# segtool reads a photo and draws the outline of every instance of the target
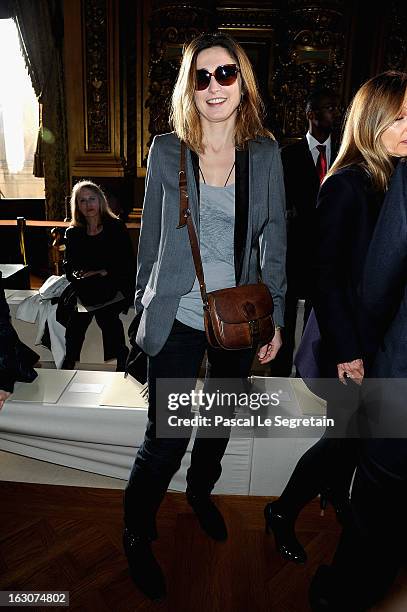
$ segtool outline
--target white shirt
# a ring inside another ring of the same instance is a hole
[[[315,166],[319,155],[319,151],[317,148],[318,145],[325,145],[326,149],[325,150],[327,162],[327,167],[329,168],[331,164],[331,136],[328,137],[325,142],[321,143],[312,136],[308,130],[306,137],[310,151],[312,155]]]

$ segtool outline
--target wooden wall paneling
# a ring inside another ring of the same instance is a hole
[[[403,0],[394,0],[374,6],[367,0],[346,0],[348,22],[347,31],[347,46],[345,58],[344,85],[344,101],[347,106],[357,89],[368,79],[386,70],[407,71],[407,41],[405,33],[407,26],[407,3]]]
[[[137,9],[138,3],[134,2],[121,2],[119,6],[120,10],[120,68],[122,76],[120,81],[121,85],[122,114],[123,118],[122,128],[123,134],[123,148],[127,153],[127,158],[126,169],[127,173],[134,177],[136,172],[136,77],[140,58],[137,53],[136,45],[137,39],[136,25],[137,21]]]
[[[407,38],[406,34],[407,28],[407,3],[403,0],[392,0],[388,6],[388,12],[383,35],[383,52],[381,70],[397,70],[407,72]]]
[[[137,63],[136,74],[136,124],[137,128],[136,139],[136,155],[137,177],[145,177],[145,168],[148,151],[147,144],[150,138],[149,127],[150,115],[149,108],[146,102],[150,85],[149,71],[150,61],[150,39],[151,1],[140,0],[137,4],[136,17],[136,59]]]
[[[120,98],[121,90],[119,30],[119,0],[64,0],[65,66],[70,172],[70,177],[124,177],[126,161],[126,141],[123,135],[124,108]]]
[[[338,92],[343,112],[361,82],[386,69],[406,69],[406,51],[407,3],[403,0],[391,0],[376,7],[366,0],[290,0],[284,1],[218,0],[205,4],[187,0],[181,5],[177,5],[171,0],[140,0],[137,4],[137,59],[136,98],[137,108],[136,203],[140,211],[144,187],[145,169],[148,149],[154,135],[168,130],[168,103],[176,73],[183,43],[202,31],[217,29],[229,32],[240,41],[251,56],[268,112],[268,123],[281,145],[303,136],[306,127],[304,99],[314,87],[327,87]]]
[[[129,90],[133,87],[135,98],[135,157],[134,206],[129,216],[135,220],[140,219],[142,211],[144,192],[144,180],[146,172],[146,161],[148,153],[148,148],[147,144],[150,138],[149,127],[150,116],[149,109],[146,105],[149,87],[149,73],[150,53],[149,49],[150,39],[151,1],[140,0],[136,5],[135,42],[135,82],[128,84]]]
[[[277,128],[277,137],[283,144],[302,137],[306,129],[304,101],[310,91],[316,87],[327,87],[342,95],[345,68],[344,63],[346,24],[344,4],[341,0],[318,2],[310,0],[291,0],[281,12],[278,28],[278,51],[276,59],[276,71],[274,77],[274,107],[276,112],[275,121]]]
[[[80,0],[64,0],[64,59],[65,81],[68,136],[69,170],[70,180],[72,176],[72,170],[76,157],[83,146],[84,120],[83,115],[82,92],[83,73],[82,64],[81,29],[81,5]]]
[[[278,21],[279,9],[275,6],[270,6],[270,2],[260,6],[240,6],[234,1],[234,7],[221,5],[217,7],[217,24],[219,30],[229,34],[240,43],[248,55],[254,69],[262,98],[266,108],[266,125],[274,131],[272,102],[273,90],[273,79],[275,56],[275,32]]]
[[[150,3],[144,1],[141,5],[139,13],[138,28],[140,43],[143,37],[144,61],[148,56],[148,68],[147,79],[144,71],[144,82],[139,89],[141,98],[139,103],[141,128],[139,133],[141,140],[138,149],[138,176],[144,176],[148,149],[153,139],[154,135],[169,131],[170,127],[168,121],[170,100],[181,60],[183,45],[201,33],[215,29],[215,19],[216,15],[213,0],[208,1],[205,5],[198,0],[189,0],[181,4],[175,4],[170,0],[156,0],[152,4],[151,13],[147,13],[147,7]],[[150,22],[149,32],[146,26],[148,18]],[[147,52],[147,43],[149,47]]]
[[[346,0],[344,9],[345,29],[344,67],[342,86],[342,115],[347,107],[352,96],[352,70],[353,50],[358,33],[357,30],[357,20],[355,17],[354,4],[348,0]]]
[[[137,177],[135,183],[135,208],[131,215],[137,218],[141,213],[148,151],[154,135],[169,131],[168,118],[169,101],[179,66],[183,44],[202,32],[214,29],[215,13],[212,0],[205,5],[199,1],[187,0],[182,4],[176,4],[170,0],[141,0],[137,3],[136,30],[137,67],[136,84],[137,124],[136,149]]]
[[[361,84],[374,75],[381,71],[383,44],[382,46],[383,29],[387,20],[387,7],[367,6],[366,0],[356,0],[348,3],[349,23],[349,43],[346,58],[346,75],[347,83],[345,100],[348,104]]]

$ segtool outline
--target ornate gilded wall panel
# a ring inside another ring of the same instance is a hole
[[[69,134],[69,155],[71,180],[75,177],[124,177],[126,165],[126,140],[123,127],[125,123],[125,91],[120,66],[119,5],[119,0],[64,0],[65,75]]]
[[[148,13],[149,2],[140,2],[138,6],[137,33],[138,41],[138,57],[143,57],[144,62],[148,61],[148,73],[144,76],[139,69],[137,100],[138,125],[137,144],[137,173],[140,177],[144,176],[148,148],[155,134],[162,133],[170,129],[168,122],[170,99],[180,63],[183,44],[202,32],[219,29],[230,32],[246,49],[254,65],[266,104],[271,95],[274,33],[272,23],[279,9],[267,7],[261,9],[223,6],[216,7],[215,3],[185,2],[182,6],[169,2],[161,1],[153,4],[151,13]]]
[[[123,72],[123,84],[122,93],[123,115],[124,119],[123,126],[123,137],[126,141],[124,148],[127,152],[127,157],[126,172],[135,177],[136,171],[136,136],[137,130],[136,126],[137,116],[136,87],[137,72],[138,68],[137,41],[137,30],[135,37],[134,32],[134,25],[137,21],[137,6],[135,2],[132,2],[127,10],[121,5],[121,13],[120,17],[121,29],[120,33],[122,54],[121,55],[121,68]]]
[[[270,7],[249,7],[245,8],[237,7],[222,7],[217,8],[217,19],[218,29],[226,32],[233,36],[243,47],[251,60],[257,79],[262,98],[266,108],[266,126],[273,129],[272,119],[273,115],[272,102],[272,96],[275,50],[275,28],[278,21],[279,9]]]
[[[150,48],[149,70],[148,74],[149,84],[147,99],[144,105],[149,112],[149,123],[148,127],[150,136],[147,146],[150,144],[155,134],[162,133],[170,130],[168,119],[171,95],[179,68],[184,44],[203,32],[214,29],[215,23],[215,14],[210,2],[205,4],[200,2],[185,2],[181,5],[167,2],[156,2],[151,15]],[[147,161],[144,157],[143,164]]]
[[[241,29],[272,30],[274,26],[276,17],[279,13],[281,9],[272,7],[266,8],[263,7],[259,8],[253,7],[243,8],[226,6],[228,7],[218,6],[217,13],[218,27],[222,29],[232,29],[236,28]]]
[[[151,4],[140,0],[136,7],[136,76],[135,85],[136,107],[136,156],[137,176],[143,177],[145,174],[145,160],[148,153],[147,143],[150,138],[148,127],[149,125],[149,112],[146,103],[149,87],[149,72],[150,54],[149,50],[150,46]]]
[[[385,48],[383,62],[383,70],[394,70],[407,71],[407,5],[406,1],[392,0],[387,23],[385,39]]]
[[[274,120],[278,137],[282,142],[301,137],[306,129],[304,106],[304,101],[310,91],[316,87],[326,87],[341,94],[343,86],[346,24],[344,10],[341,2],[324,2],[300,0],[296,1],[292,0],[288,5],[287,10],[281,13],[278,28],[278,52],[276,58],[276,69],[273,81]]]
[[[143,95],[142,111],[144,122],[141,149],[144,156],[138,155],[137,163],[139,176],[143,176],[148,148],[154,135],[168,130],[169,101],[179,66],[182,44],[201,32],[216,28],[229,32],[242,44],[252,60],[266,107],[268,117],[267,123],[282,143],[302,136],[306,127],[304,108],[304,99],[315,86],[330,87],[340,94],[344,94],[344,62],[347,40],[348,21],[345,12],[346,0],[290,0],[286,2],[249,2],[247,7],[241,1],[226,4],[223,0],[204,7],[198,2],[188,2],[181,6],[163,1],[154,3],[150,19],[148,76]]]
[[[107,6],[107,0],[82,0],[82,7],[84,24],[83,33],[83,45],[85,92],[85,150],[111,152],[109,105],[110,92],[109,71],[109,56]]]

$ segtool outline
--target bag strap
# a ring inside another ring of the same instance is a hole
[[[203,302],[204,308],[207,306],[207,295],[203,269],[198,240],[191,215],[191,211],[188,204],[188,193],[187,184],[186,165],[185,161],[186,157],[186,144],[181,140],[181,152],[180,159],[179,182],[180,205],[179,222],[177,228],[181,228],[187,225],[188,232],[194,264],[199,284],[201,296]]]

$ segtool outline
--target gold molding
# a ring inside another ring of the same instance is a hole
[[[270,97],[272,95],[273,79],[274,52],[275,32],[274,27],[261,25],[257,26],[253,25],[248,26],[236,25],[229,25],[225,26],[223,25],[218,27],[219,31],[225,31],[233,36],[237,41],[245,46],[245,43],[257,45],[257,51],[260,51],[260,45],[267,45],[267,58],[262,59],[266,59],[267,71],[267,92]],[[256,62],[251,58],[251,59],[255,69],[256,69]],[[245,47],[246,51],[250,58],[250,50]]]
[[[120,99],[119,17],[119,0],[64,0],[65,72],[65,79],[69,136],[69,162],[71,183],[73,177],[125,177],[126,157],[126,144],[121,135],[121,128],[123,121]]]
[[[137,177],[144,177],[146,172],[145,166],[143,165],[148,153],[148,149],[147,144],[150,138],[149,127],[150,116],[149,109],[144,106],[148,95],[149,83],[149,60],[150,54],[149,50],[150,32],[151,8],[151,2],[138,2],[136,12],[136,54],[137,60],[136,77],[136,167]]]
[[[109,42],[111,25],[108,13],[107,0],[82,0],[82,52],[84,68],[84,88],[85,146],[85,152],[111,152],[110,107],[111,92],[110,47]]]

